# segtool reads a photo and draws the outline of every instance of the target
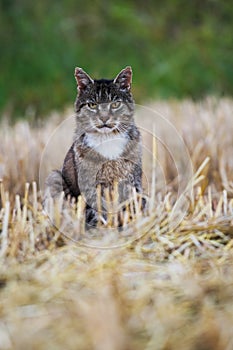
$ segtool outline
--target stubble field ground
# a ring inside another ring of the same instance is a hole
[[[232,121],[233,103],[231,99],[208,98],[201,102],[183,101],[155,102],[149,108],[168,120],[159,131],[149,120],[139,118],[144,140],[144,185],[148,194],[149,209],[143,216],[137,209],[131,213],[134,218],[133,224],[122,231],[116,239],[109,227],[97,229],[92,235],[84,230],[82,201],[75,207],[63,209],[54,205],[51,210],[54,226],[43,209],[40,188],[47,172],[64,158],[64,152],[72,137],[72,129],[68,135],[60,129],[59,146],[51,135],[65,117],[54,114],[47,122],[36,127],[30,127],[27,122],[19,122],[11,127],[3,120],[0,131],[1,142],[0,147],[1,207],[0,216],[1,233],[0,298],[0,349],[58,349],[135,350],[139,349],[194,350],[233,350],[233,156],[233,125]],[[173,210],[177,202],[177,194],[183,194],[184,205]],[[57,231],[56,226],[62,227],[66,237]],[[152,132],[159,136],[153,140]]]

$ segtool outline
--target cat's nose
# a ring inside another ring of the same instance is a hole
[[[107,115],[103,115],[99,117],[101,118],[100,119],[104,124],[107,123],[108,119],[109,121],[109,116]]]
[[[110,115],[109,117],[109,105],[104,103],[99,105],[99,118],[103,124],[106,124],[109,119]]]

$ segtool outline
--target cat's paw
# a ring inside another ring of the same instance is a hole
[[[86,229],[88,230],[97,226],[98,220],[98,216],[97,212],[93,209],[91,208],[87,208],[86,211]]]

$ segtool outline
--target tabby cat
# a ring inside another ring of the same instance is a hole
[[[114,183],[118,182],[119,202],[125,201],[129,196],[133,186],[139,194],[142,190],[141,180],[142,178],[142,169],[141,160],[142,154],[140,133],[134,121],[134,100],[131,92],[132,72],[131,67],[126,67],[112,80],[104,79],[94,80],[81,68],[75,68],[75,76],[77,83],[78,93],[75,104],[76,122],[76,129],[74,135],[74,141],[65,158],[62,169],[54,171],[48,177],[46,183],[50,196],[57,197],[63,190],[66,198],[77,197],[82,194],[86,201],[86,223],[92,226],[96,224],[97,220],[97,206],[96,189],[99,184],[102,190],[102,195],[105,188],[113,189]],[[103,199],[102,207],[106,210]]]

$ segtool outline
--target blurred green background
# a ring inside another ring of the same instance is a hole
[[[80,66],[95,78],[105,77],[112,78],[126,65],[132,65],[134,73],[134,82],[133,89],[136,103],[152,98],[177,98],[190,97],[197,99],[209,94],[221,96],[233,94],[233,64],[232,57],[233,7],[229,0],[196,0],[132,1],[128,0],[112,1],[49,0],[41,0],[36,2],[28,0],[0,0],[0,7],[0,110],[15,118],[19,116],[36,117],[46,115],[49,111],[73,104],[76,93],[76,86],[73,74],[75,66]]]

